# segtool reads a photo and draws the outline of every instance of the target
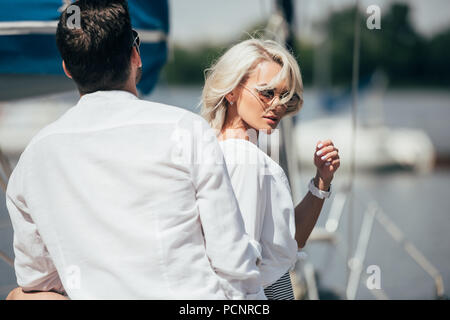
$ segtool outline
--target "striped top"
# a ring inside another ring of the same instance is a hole
[[[289,272],[287,272],[273,284],[265,288],[264,292],[268,300],[294,300],[294,294],[291,280]]]

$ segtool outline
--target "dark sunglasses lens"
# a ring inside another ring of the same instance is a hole
[[[265,90],[259,91],[260,96],[265,100],[268,100],[269,101],[273,99],[274,95],[274,91],[269,89],[267,90]]]
[[[300,99],[298,95],[296,94],[295,93],[292,97],[286,104],[288,107],[294,107],[298,104]]]

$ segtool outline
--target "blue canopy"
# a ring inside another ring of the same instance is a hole
[[[0,74],[63,74],[60,56],[56,46],[55,35],[56,27],[61,11],[71,1],[63,0],[0,0]],[[143,64],[143,73],[141,81],[138,86],[140,91],[144,94],[148,94],[154,87],[157,81],[159,73],[167,58],[167,43],[166,38],[169,31],[168,12],[168,5],[167,0],[128,0],[133,28],[138,31],[141,41],[141,57]]]

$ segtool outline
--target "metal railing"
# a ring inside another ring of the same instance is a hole
[[[441,299],[446,297],[442,275],[439,271],[412,242],[405,235],[397,225],[393,222],[375,200],[369,201],[363,215],[359,236],[354,254],[347,262],[350,269],[350,273],[346,287],[346,298],[352,300],[356,298],[357,292],[361,278],[367,279],[367,275],[362,272],[374,224],[376,221],[389,234],[394,241],[401,245],[401,248],[412,258],[415,263],[431,277],[434,283],[436,298]],[[321,242],[333,245],[336,250],[345,257],[346,253],[340,247],[336,245],[338,241],[338,230],[348,196],[345,192],[337,192],[333,199],[325,225],[325,228],[315,228],[311,236],[309,241],[314,242]],[[307,288],[307,293],[308,299],[319,299],[318,289],[315,279],[315,274],[314,267],[307,257],[300,257],[300,261],[303,267],[303,274]],[[388,299],[388,295],[381,289],[369,290],[374,295],[376,299]]]

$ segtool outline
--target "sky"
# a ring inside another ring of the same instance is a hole
[[[203,42],[218,43],[233,40],[244,34],[248,27],[259,21],[267,19],[274,8],[274,0],[169,0],[170,10],[170,21],[171,25],[170,42],[190,46]],[[446,27],[450,27],[450,0],[397,0],[396,2],[409,3],[412,9],[411,15],[412,21],[420,32],[425,35],[430,36]],[[314,37],[314,22],[323,19],[331,10],[338,10],[343,7],[354,4],[356,0],[294,0],[297,33],[301,36]],[[360,5],[363,10],[373,4],[378,5],[383,13],[383,9],[387,9],[393,0],[360,0]],[[381,28],[383,27],[381,19]]]

